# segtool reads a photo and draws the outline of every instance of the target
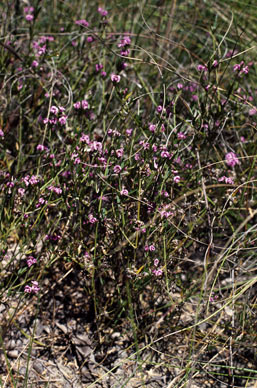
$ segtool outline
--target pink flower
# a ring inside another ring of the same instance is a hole
[[[87,145],[88,144],[90,143],[90,139],[88,135],[82,134],[82,136],[80,138],[80,142],[84,143],[84,141]]]
[[[246,66],[242,68],[241,73],[248,74],[249,70],[249,68],[250,67]]]
[[[35,176],[33,174],[29,180],[29,183],[32,185],[37,184],[39,181],[39,179]]]
[[[253,109],[250,109],[248,113],[249,113],[250,116],[252,116],[256,114],[257,113],[257,109],[255,108],[251,108]]]
[[[88,219],[89,217],[89,221],[92,225],[93,224],[97,222],[97,220],[95,217],[94,218],[92,214],[89,214]]]
[[[120,195],[124,195],[127,196],[128,194],[128,190],[124,188],[120,191]]]
[[[27,263],[28,267],[30,267],[37,262],[37,259],[32,256],[29,256],[27,259]]]
[[[74,102],[73,107],[76,109],[80,109],[81,105],[81,102],[79,101],[75,103]]]
[[[31,14],[27,14],[25,17],[27,21],[32,21],[34,18],[35,17]]]
[[[178,175],[174,177],[173,180],[175,183],[179,183],[181,179],[180,176],[179,177]]]
[[[244,64],[243,60],[242,62],[241,60],[240,64],[236,64],[233,66],[233,70],[235,71],[239,71]]]
[[[113,171],[114,169],[114,173],[119,174],[122,169],[120,165],[115,165]]]
[[[162,151],[161,153],[161,157],[164,158],[168,158],[170,155],[168,151]]]
[[[25,189],[23,188],[19,188],[18,191],[19,194],[22,198],[25,194]]]
[[[55,106],[51,106],[50,111],[52,113],[55,115],[57,115],[59,111],[59,109]]]
[[[197,67],[198,71],[202,71],[206,72],[208,70],[207,66],[199,64]]]
[[[218,61],[216,60],[214,60],[212,64],[212,65],[214,68],[218,66]]]
[[[159,263],[159,259],[155,259],[154,262],[154,266],[157,267]]]
[[[34,7],[24,7],[24,10],[25,14],[33,13],[34,11]]]
[[[80,20],[76,20],[75,23],[75,24],[80,25],[86,27],[90,26],[89,25],[89,23],[84,19]]]
[[[100,7],[98,7],[98,13],[102,16],[107,16],[108,12],[108,11]]]
[[[38,287],[38,283],[39,282],[35,281],[30,282],[32,283],[32,286],[26,285],[24,291],[24,292],[28,293],[32,293],[32,292],[36,294],[40,289],[39,285]]]
[[[186,139],[186,135],[182,132],[179,132],[177,136],[179,140],[180,139]]]
[[[131,135],[133,131],[133,129],[127,129],[126,132],[127,135],[130,136],[131,136]]]
[[[30,282],[32,283],[32,292],[37,293],[40,289],[39,285],[38,287],[38,283],[39,282],[35,281]]]
[[[33,61],[31,66],[34,67],[38,67],[39,64],[38,61],[34,60]]]
[[[62,125],[65,125],[67,120],[67,116],[63,115],[65,116],[61,116],[58,121],[60,121],[58,122]]]
[[[235,153],[233,152],[229,152],[231,153],[227,153],[225,157],[226,161],[226,162],[229,166],[233,167],[237,164],[240,164],[239,160]]]
[[[45,148],[44,145],[40,144],[38,144],[36,148],[38,151],[44,151]]]
[[[155,132],[156,128],[156,125],[152,124],[149,124],[149,129],[151,132]]]
[[[225,182],[225,183],[230,184],[234,184],[234,182],[232,178],[224,176],[221,177],[217,180],[220,182],[226,181]]]
[[[87,109],[88,109],[89,104],[88,103],[86,100],[83,100],[81,101],[82,109],[86,110]]]
[[[121,78],[119,75],[111,74],[111,79],[113,83],[119,83]]]
[[[28,285],[26,285],[24,289],[24,292],[29,293],[33,292],[32,291],[32,287],[31,287]]]
[[[119,148],[121,149],[117,149],[116,152],[117,157],[119,157],[119,158],[123,156],[124,150],[123,148]]]
[[[101,64],[96,64],[95,67],[97,72],[99,72],[102,68],[103,70],[103,65]]]
[[[0,137],[4,137],[4,133],[0,128]]]
[[[163,272],[161,269],[156,269],[158,270],[155,269],[152,271],[155,276],[161,276]]]

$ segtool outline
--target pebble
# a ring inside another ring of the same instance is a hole
[[[33,369],[38,373],[41,375],[42,375],[45,369],[43,365],[40,361],[37,360],[33,362]]]
[[[11,358],[17,358],[19,354],[18,350],[11,350],[7,352],[8,356]]]

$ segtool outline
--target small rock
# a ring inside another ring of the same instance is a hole
[[[15,340],[13,339],[12,339],[8,341],[6,345],[6,349],[9,349],[10,350],[15,348],[16,346]]]
[[[33,365],[33,369],[38,373],[41,375],[42,375],[45,369],[43,365],[40,361],[36,360],[37,361],[34,361]]]
[[[9,350],[11,351],[7,351],[9,352],[7,353],[10,358],[17,358],[19,354],[18,351],[19,350]]]

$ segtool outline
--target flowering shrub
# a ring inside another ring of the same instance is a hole
[[[86,313],[76,313],[76,320],[89,319],[97,340],[107,335],[102,328],[108,326],[112,332],[125,330],[129,345],[140,353],[139,339],[165,337],[167,332],[190,333],[195,341],[193,355],[199,355],[203,371],[209,362],[198,344],[204,322],[210,334],[211,351],[219,341],[230,346],[224,353],[217,349],[217,355],[228,357],[229,381],[225,384],[234,386],[233,373],[236,364],[231,361],[239,342],[250,343],[245,337],[246,316],[251,316],[254,298],[252,293],[256,236],[255,218],[256,186],[256,117],[254,71],[251,46],[232,29],[224,29],[224,23],[208,4],[197,3],[194,10],[190,2],[174,2],[171,12],[163,2],[159,7],[149,3],[131,22],[127,12],[135,6],[108,2],[108,11],[90,1],[86,7],[70,7],[64,2],[56,2],[54,13],[48,2],[34,2],[33,7],[27,3],[21,11],[18,6],[2,12],[1,71],[0,159],[1,263],[1,298],[18,297],[17,311],[36,299],[52,298],[62,292],[72,295],[82,295],[87,304]],[[235,305],[244,294],[248,295],[243,310]],[[234,309],[231,321],[226,320],[229,300]],[[189,351],[180,366],[189,372]],[[213,324],[217,308],[219,332]],[[201,10],[209,17],[197,20]],[[182,16],[187,29],[179,24]],[[168,18],[174,23],[170,32]],[[77,310],[80,302],[71,307]],[[251,368],[246,363],[249,376]]]

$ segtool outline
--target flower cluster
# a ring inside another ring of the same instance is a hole
[[[225,159],[228,166],[233,167],[238,164],[240,164],[239,160],[237,156],[234,152],[230,152],[226,154]]]
[[[152,273],[156,276],[161,276],[163,273],[162,269],[160,268],[162,267],[158,267],[159,263],[159,259],[155,259],[154,262],[154,267],[155,267],[152,271]]]
[[[32,285],[33,286],[26,285],[24,291],[24,292],[29,293],[35,293],[35,294],[39,292],[40,290],[40,288],[37,281],[31,281]]]
[[[28,7],[24,7],[25,19],[28,21],[32,21],[34,18],[34,7],[30,6],[26,6]]]
[[[29,256],[26,261],[27,261],[28,268],[29,267],[33,266],[32,265],[37,263],[37,259],[32,256]]]
[[[81,109],[85,110],[88,109],[89,106],[88,101],[84,100],[76,102],[73,105],[76,110]]]

